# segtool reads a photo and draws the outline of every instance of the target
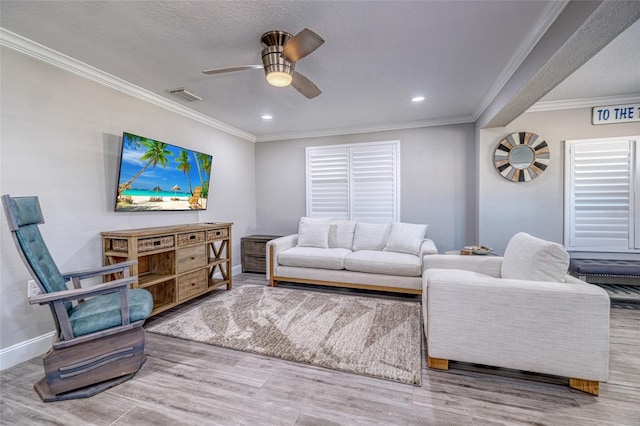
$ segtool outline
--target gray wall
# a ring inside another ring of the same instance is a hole
[[[523,114],[506,127],[480,130],[478,163],[479,177],[478,204],[478,218],[479,240],[482,244],[495,248],[497,252],[502,253],[512,235],[520,231],[527,232],[540,238],[563,243],[564,231],[564,140],[640,135],[640,123],[631,123],[591,126],[591,108],[580,108]],[[518,183],[510,182],[499,175],[493,164],[494,151],[500,140],[509,134],[521,131],[534,132],[545,140],[550,148],[551,159],[547,170],[537,178],[529,182]]]
[[[299,218],[305,215],[305,147],[312,146],[396,140],[401,140],[401,221],[429,224],[427,235],[435,241],[440,251],[457,248],[474,241],[475,213],[474,209],[475,171],[474,128],[472,124],[454,125],[327,137],[256,143],[256,186],[257,232],[284,235],[296,232]]]
[[[1,98],[0,193],[16,196],[39,195],[46,222],[41,230],[55,261],[63,271],[101,266],[100,231],[210,221],[234,221],[234,265],[240,263],[239,237],[255,232],[254,144],[42,62],[3,47],[1,54]],[[113,211],[121,137],[123,130],[214,155],[208,209],[203,212],[167,212],[117,213]],[[30,278],[19,257],[2,213],[0,221],[1,248],[0,265],[0,348],[3,349],[54,330],[48,308],[28,305],[26,298],[26,282]]]

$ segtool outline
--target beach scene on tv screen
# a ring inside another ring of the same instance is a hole
[[[213,156],[212,156],[125,132],[122,143],[122,152],[115,211],[185,210],[206,210]]]

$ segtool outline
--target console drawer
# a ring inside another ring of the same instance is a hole
[[[176,250],[177,262],[176,261],[177,269],[177,273],[185,272],[199,267],[203,267],[207,264],[206,250],[207,246],[202,245],[184,248]]]
[[[206,268],[201,270],[195,271],[178,277],[178,301],[188,298],[205,291],[208,286],[208,278]]]
[[[207,235],[206,237],[207,241],[211,241],[224,238],[228,238],[229,237],[229,233],[227,228],[223,229],[207,230]]]
[[[179,247],[193,244],[198,243],[203,243],[205,240],[205,231],[197,231],[188,233],[178,234],[177,238]]]

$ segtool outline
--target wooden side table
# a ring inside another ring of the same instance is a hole
[[[277,235],[254,235],[241,238],[241,252],[242,272],[249,272],[266,274],[266,245],[270,240],[281,237]]]

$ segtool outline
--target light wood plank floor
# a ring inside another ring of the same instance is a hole
[[[568,379],[451,362],[449,371],[427,370],[423,357],[422,386],[418,387],[314,367],[147,333],[147,362],[134,379],[89,399],[43,404],[31,386],[44,373],[40,359],[36,358],[1,372],[0,425],[211,425],[590,425],[640,425],[640,310],[613,307],[611,313],[611,371],[609,383],[601,384],[601,397],[595,397],[567,388]],[[220,291],[148,320],[150,325],[176,315],[209,297],[217,297],[225,290]],[[242,274],[234,278],[234,286],[249,284],[266,285],[266,280],[259,274]]]

